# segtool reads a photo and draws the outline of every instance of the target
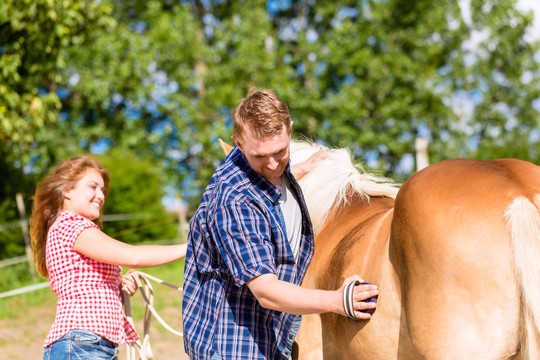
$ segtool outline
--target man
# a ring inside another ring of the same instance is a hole
[[[342,287],[334,291],[307,289],[300,286],[313,254],[313,230],[302,193],[290,170],[289,155],[292,123],[287,106],[271,90],[253,91],[238,104],[233,113],[233,139],[236,146],[217,169],[206,188],[200,206],[190,222],[183,290],[183,307],[184,341],[186,352],[191,359],[289,359],[302,314],[333,312],[344,315],[343,292],[344,285],[361,278],[356,276],[346,279]],[[359,285],[354,289],[353,304],[357,318],[367,319],[370,315],[359,310],[375,308],[375,303],[361,302],[379,293],[374,285]],[[305,171],[316,158],[311,158],[296,170]]]

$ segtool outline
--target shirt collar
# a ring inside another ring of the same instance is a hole
[[[236,146],[231,150],[228,156],[230,161],[238,167],[246,176],[254,186],[261,190],[271,201],[275,203],[281,195],[281,190],[265,178],[252,169],[244,155],[242,151]],[[290,172],[290,159],[284,171],[284,172],[289,179],[290,179],[292,175]]]

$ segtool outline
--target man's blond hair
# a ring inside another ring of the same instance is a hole
[[[274,135],[283,130],[289,131],[291,126],[291,119],[287,105],[276,95],[270,90],[259,90],[252,88],[248,93],[247,97],[241,100],[235,109],[232,115],[233,134],[237,139],[241,140],[244,129],[248,126],[256,136],[262,138]]]

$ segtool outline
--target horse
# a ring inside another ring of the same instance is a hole
[[[515,159],[481,160],[467,159],[450,159],[433,164],[414,174],[400,186],[385,178],[372,175],[360,169],[347,149],[327,149],[327,158],[317,164],[299,180],[310,214],[315,232],[315,253],[301,286],[332,290],[339,288],[346,277],[356,274],[379,287],[377,307],[370,319],[355,321],[337,314],[304,315],[295,343],[293,359],[361,359],[365,360],[414,359],[490,359],[539,360],[540,354],[540,167],[528,162]],[[293,141],[291,145],[291,164],[301,162],[324,146],[313,143]]]

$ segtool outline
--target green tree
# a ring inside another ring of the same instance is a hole
[[[62,89],[69,81],[67,53],[70,48],[83,47],[94,40],[93,36],[99,33],[99,30],[110,29],[114,24],[114,20],[110,15],[112,8],[110,4],[74,0],[66,1],[39,0],[33,1],[19,1],[7,0],[0,7],[0,133],[1,145],[8,160],[20,167],[28,165],[35,172],[40,172],[78,146],[64,131],[67,124],[60,119]],[[58,139],[63,139],[63,146],[58,146]]]
[[[297,23],[300,30],[290,39],[282,39],[281,47],[290,48],[291,63],[299,69],[296,96],[288,100],[302,132],[313,138],[322,139],[332,145],[352,147],[357,154],[368,154],[377,159],[381,170],[387,175],[404,178],[409,176],[410,172],[400,173],[400,162],[407,154],[412,155],[415,138],[420,135],[430,136],[431,162],[454,157],[477,157],[488,158],[511,156],[539,162],[537,146],[530,146],[538,142],[539,113],[532,103],[539,98],[538,43],[527,43],[524,36],[532,21],[531,14],[518,13],[512,0],[486,1],[471,1],[471,19],[462,18],[468,12],[453,1],[393,1],[293,2],[293,6],[282,8],[285,17],[277,16],[275,21],[283,30]],[[465,113],[459,101],[474,108],[471,113]]]
[[[30,199],[33,189],[32,178],[25,174],[20,167],[16,167],[14,163],[8,161],[8,155],[1,152],[2,147],[0,145],[0,167],[1,171],[0,190],[0,259],[5,259],[23,255],[25,254],[25,244],[22,230],[19,224],[17,223],[20,219],[20,215],[17,208],[16,199],[16,193],[22,193],[26,208],[27,215],[29,212]]]
[[[405,0],[375,1],[193,1],[151,0],[83,2],[72,0],[57,2],[42,0],[33,2],[10,2],[0,10],[1,47],[3,76],[0,90],[5,109],[0,120],[5,150],[17,170],[29,164],[30,173],[39,174],[40,165],[75,152],[125,150],[165,168],[162,186],[173,186],[196,207],[201,192],[222,156],[216,141],[217,137],[229,139],[231,110],[252,85],[272,89],[288,103],[295,123],[294,134],[322,141],[332,146],[350,146],[357,155],[374,160],[370,164],[386,175],[407,178],[411,170],[402,168],[402,160],[413,155],[415,136],[430,136],[431,162],[453,157],[489,157],[514,156],[538,162],[538,129],[538,112],[532,104],[538,100],[538,43],[527,43],[524,36],[532,21],[531,15],[515,11],[515,0],[472,0],[469,13],[454,1]],[[46,112],[27,122],[34,97]],[[52,44],[44,64],[39,63],[48,48],[43,44]],[[13,101],[23,94],[28,94],[24,101]],[[460,108],[460,101],[473,109]]]
[[[537,131],[540,127],[539,106],[534,107],[535,102],[540,106],[540,70],[538,58],[538,41],[532,44],[525,40],[525,34],[533,20],[532,14],[525,16],[517,11],[512,1],[484,1],[472,0],[471,5],[471,21],[476,32],[484,32],[485,38],[480,42],[475,52],[473,65],[466,68],[466,76],[463,80],[463,88],[477,90],[477,99],[473,113],[468,123],[469,137],[478,143],[476,150],[465,155],[481,158],[513,157],[540,163],[540,135]]]
[[[100,156],[100,161],[103,167],[109,170],[111,178],[110,186],[103,211],[104,215],[103,231],[117,239],[129,243],[136,243],[160,240],[184,240],[178,238],[178,228],[176,215],[172,213],[166,213],[165,207],[161,201],[165,193],[162,182],[163,172],[162,167],[155,165],[151,159],[144,159],[131,152],[115,149],[110,155]],[[125,221],[105,221],[108,215],[116,215],[116,217]]]

